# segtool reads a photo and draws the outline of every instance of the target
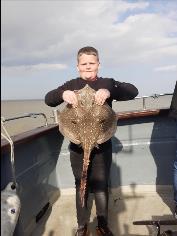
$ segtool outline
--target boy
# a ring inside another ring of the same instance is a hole
[[[80,77],[70,80],[63,85],[47,93],[45,99],[46,104],[53,107],[58,105],[65,101],[66,102],[73,105],[73,107],[77,107],[77,99],[74,90],[82,89],[87,84],[96,91],[95,97],[95,101],[99,106],[103,105],[105,100],[111,108],[113,99],[120,101],[134,99],[138,94],[138,90],[134,85],[127,83],[123,83],[116,81],[113,79],[97,77],[100,64],[98,52],[95,48],[88,46],[83,48],[78,51],[77,60],[77,67]],[[110,139],[96,148],[94,148],[91,153],[88,176],[88,184],[89,192],[94,193],[98,225],[96,229],[98,236],[114,236],[108,226],[108,183],[110,170],[112,159],[112,144]],[[76,204],[78,228],[75,236],[84,236],[88,235],[87,222],[87,208],[81,206],[80,198],[79,194],[81,174],[82,174],[83,154],[82,148],[71,142],[69,147],[70,151],[70,158],[72,170],[75,178],[76,192]]]

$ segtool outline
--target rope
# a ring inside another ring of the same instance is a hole
[[[4,132],[3,134],[1,131],[1,136],[9,142],[11,150],[10,158],[11,162],[12,175],[13,181],[13,185],[10,187],[13,189],[17,188],[17,184],[16,180],[15,169],[14,152],[14,145],[13,141],[10,136],[5,127],[4,124],[5,119],[2,116],[1,118],[1,123],[2,129]]]

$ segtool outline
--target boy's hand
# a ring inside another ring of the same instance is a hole
[[[109,90],[105,89],[100,89],[96,92],[95,97],[95,101],[97,105],[103,105],[106,100],[106,99],[110,97],[110,93]]]
[[[67,90],[63,92],[63,96],[62,96],[64,101],[70,104],[75,108],[77,107],[78,103],[76,95],[73,91],[69,90]]]

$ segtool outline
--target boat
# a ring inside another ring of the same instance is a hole
[[[109,224],[115,236],[131,236],[162,235],[171,231],[172,235],[177,235],[177,222],[173,215],[174,210],[173,193],[173,162],[176,157],[177,143],[177,123],[175,119],[169,116],[173,94],[156,94],[152,96],[139,97],[131,101],[123,102],[122,111],[120,111],[120,102],[113,102],[113,108],[117,113],[117,123],[118,127],[115,134],[112,138],[113,148],[113,162],[111,168],[109,202]],[[48,124],[46,115],[43,113],[31,113],[14,117],[1,118],[1,123],[5,130],[6,138],[1,139],[1,196],[9,184],[15,189],[15,196],[20,200],[19,209],[19,213],[11,235],[17,236],[73,236],[76,228],[75,195],[74,180],[70,164],[68,146],[69,141],[63,137],[59,131],[57,120],[57,113],[60,107],[52,111],[55,119],[53,123]],[[6,123],[21,119],[31,119],[42,116],[44,120],[42,126],[12,136],[8,135],[8,131],[6,127]],[[95,235],[96,218],[94,200],[91,194],[88,206],[93,206],[90,212],[90,220],[89,227],[90,235]],[[10,214],[14,214],[10,205]],[[6,221],[5,228],[9,226]],[[7,234],[2,236],[7,236],[11,234]]]

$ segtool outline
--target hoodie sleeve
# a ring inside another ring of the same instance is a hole
[[[56,89],[49,91],[45,96],[45,102],[48,106],[55,107],[59,105],[63,102],[64,102],[63,99],[63,93],[64,91],[69,89],[68,84],[68,83],[67,81],[64,85],[60,86]]]
[[[122,101],[131,100],[135,98],[138,94],[138,89],[133,85],[129,83],[121,82],[113,80],[113,90],[111,96],[112,94],[112,99],[114,99],[118,101]]]

